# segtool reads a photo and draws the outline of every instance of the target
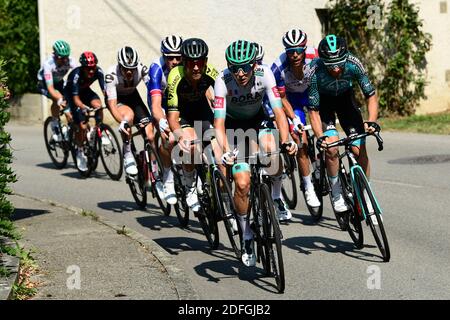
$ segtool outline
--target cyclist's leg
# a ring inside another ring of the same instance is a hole
[[[353,89],[348,91],[343,98],[343,103],[344,108],[337,110],[337,115],[343,129],[348,136],[353,128],[359,135],[365,132],[361,111],[355,100]],[[365,139],[360,139],[353,142],[352,145],[352,151],[355,155],[359,163],[365,172],[366,176],[369,177],[370,175],[370,167],[367,152],[366,146]]]

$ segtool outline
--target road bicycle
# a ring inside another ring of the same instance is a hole
[[[125,180],[129,187],[135,201],[139,208],[145,209],[147,205],[147,192],[149,191],[154,199],[155,197],[159,205],[165,216],[170,215],[171,206],[163,199],[161,197],[157,191],[156,185],[158,183],[162,184],[162,181],[164,170],[160,156],[152,144],[147,137],[145,127],[151,122],[146,117],[134,126],[138,129],[136,131],[131,133],[128,143],[130,143],[131,151],[136,163],[138,171],[137,175],[132,175],[126,174]],[[144,142],[143,149],[138,151],[133,138],[138,135],[142,136]],[[131,127],[126,124],[127,129]]]
[[[282,243],[283,235],[275,211],[275,207],[270,190],[270,176],[266,175],[263,169],[268,167],[267,160],[279,155],[287,152],[284,144],[279,151],[271,152],[267,153],[263,152],[258,152],[253,155],[235,161],[238,162],[250,162],[251,178],[249,201],[249,207],[247,215],[250,222],[250,226],[254,234],[254,238],[256,246],[256,254],[257,262],[262,264],[267,276],[272,276],[275,280],[277,289],[279,293],[283,293],[285,288],[284,264],[282,254]]]
[[[381,129],[377,123],[369,123],[376,129],[374,133],[364,133],[360,134],[356,133],[355,129],[351,128],[349,136],[332,143],[328,144],[326,148],[331,148],[341,146],[345,146],[345,151],[339,155],[339,178],[341,182],[345,200],[351,209],[343,214],[340,223],[345,224],[348,232],[352,240],[357,248],[363,248],[363,231],[361,221],[365,221],[370,228],[379,249],[385,262],[390,261],[390,250],[382,218],[382,211],[378,201],[363,170],[356,160],[356,157],[352,150],[352,142],[370,136],[374,136],[378,144],[378,151],[383,151],[383,141],[379,133]],[[348,170],[344,164],[343,158],[347,158]],[[322,162],[324,161],[324,157],[322,157]]]
[[[100,120],[98,113],[107,107],[102,107],[97,109],[88,108],[85,121],[87,125],[86,137],[81,148],[87,158],[87,170],[83,171],[78,168],[76,160],[76,148],[75,137],[77,130],[73,123],[65,124],[59,119],[55,134],[61,137],[57,140],[54,139],[53,131],[51,127],[52,117],[48,117],[44,123],[44,137],[47,150],[52,161],[56,168],[60,169],[64,168],[67,164],[69,153],[71,153],[76,167],[82,177],[89,177],[98,165],[98,159],[100,158],[107,174],[113,180],[120,180],[123,170],[123,160],[121,148],[118,140],[112,128]],[[91,126],[89,122],[93,117],[96,121],[95,125]],[[61,110],[60,116],[64,113]]]

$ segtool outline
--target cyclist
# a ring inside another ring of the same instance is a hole
[[[249,203],[250,175],[250,166],[246,163],[234,164],[236,157],[225,133],[226,129],[239,130],[255,130],[258,134],[259,143],[264,151],[274,151],[277,145],[271,129],[263,127],[263,123],[266,118],[263,105],[263,97],[268,95],[280,133],[282,143],[287,144],[287,148],[290,154],[295,154],[298,146],[293,142],[288,142],[289,131],[288,126],[273,74],[269,67],[265,65],[259,65],[255,63],[256,49],[253,43],[245,40],[239,40],[232,43],[227,47],[225,55],[228,67],[221,72],[217,78],[214,88],[215,95],[214,108],[214,125],[217,139],[223,151],[222,162],[229,165],[233,164],[232,171],[233,178],[235,182],[235,190],[234,199],[240,225],[243,233],[242,260],[246,266],[254,266],[256,262],[254,250],[253,236],[247,216]],[[277,168],[272,176],[273,180],[272,195],[276,202],[281,202],[281,168]],[[236,136],[238,143],[245,142],[245,137]],[[252,140],[253,145],[257,142]]]
[[[148,122],[151,118],[149,112],[138,92],[137,87],[141,81],[148,82],[147,67],[140,62],[138,54],[136,50],[129,46],[125,46],[117,51],[117,63],[109,68],[105,78],[106,83],[107,103],[113,117],[120,124],[119,129],[123,143],[124,168],[128,175],[136,175],[138,171],[134,157],[131,150],[130,139],[131,129],[129,125],[139,124],[141,121]],[[153,126],[150,124],[145,127],[146,134],[150,141],[153,141]]]
[[[147,97],[150,110],[156,126],[160,130],[162,142],[161,146],[159,150],[164,167],[163,186],[164,199],[170,204],[176,204],[177,200],[175,192],[173,173],[170,168],[171,164],[171,159],[170,154],[172,150],[174,141],[173,137],[170,133],[169,125],[166,117],[167,107],[167,78],[170,71],[182,62],[181,51],[182,38],[179,36],[171,35],[164,38],[161,42],[161,52],[162,56],[154,61],[150,66],[149,73],[149,80],[147,83],[148,96]]]
[[[82,148],[83,144],[86,139],[86,114],[90,108],[96,109],[101,108],[102,104],[99,97],[90,87],[97,79],[103,95],[105,95],[104,74],[101,68],[97,66],[98,60],[96,56],[93,52],[87,51],[82,53],[79,59],[81,66],[76,68],[70,72],[64,91],[64,95],[70,107],[72,113],[74,123],[77,129],[75,138],[77,147],[76,160],[78,169],[82,171],[87,171],[87,158],[84,153]],[[101,121],[103,117],[102,111],[100,111],[96,120],[97,123]]]
[[[53,134],[53,140],[58,142],[62,140],[61,134],[59,131],[59,113],[61,109],[64,109],[64,113],[68,122],[72,122],[72,116],[63,95],[64,85],[64,76],[72,69],[76,68],[76,62],[70,55],[71,51],[70,46],[65,40],[57,40],[53,45],[53,54],[44,62],[37,75],[38,81],[38,91],[43,95],[52,100],[51,111],[53,119],[51,126]]]
[[[331,34],[322,39],[319,45],[319,57],[313,60],[308,78],[310,82],[309,95],[309,111],[312,128],[317,138],[317,148],[338,140],[338,133],[335,126],[337,116],[343,129],[348,136],[351,128],[355,128],[357,133],[374,132],[378,114],[378,99],[374,88],[360,60],[348,51],[346,41],[341,37]],[[335,211],[339,213],[350,210],[342,195],[342,188],[338,176],[338,147],[326,150],[326,157],[327,171],[332,191],[332,203]],[[354,142],[352,150],[358,158],[360,164],[369,178],[370,172],[369,160],[364,139]],[[353,88],[353,81],[358,83],[367,101],[368,107],[368,122],[364,123],[360,109],[356,105]]]
[[[307,152],[307,139],[305,131],[302,133],[300,128],[306,123],[306,117],[303,109],[308,106],[308,84],[307,80],[304,76],[309,67],[309,63],[317,56],[317,51],[313,48],[307,46],[307,34],[299,29],[291,29],[284,34],[282,40],[285,50],[273,64],[271,68],[274,74],[283,104],[283,108],[287,116],[293,122],[293,129],[291,133],[294,140],[301,147],[297,157],[299,165],[299,169],[305,188],[305,195],[307,204],[311,207],[319,207],[320,203],[315,192],[314,187],[311,181],[311,176],[309,162],[309,158]]]
[[[190,38],[183,41],[181,48],[181,52],[184,66],[177,66],[170,71],[168,78],[168,121],[171,130],[174,134],[179,146],[182,151],[192,154],[195,148],[190,145],[190,141],[197,139],[197,135],[194,129],[196,122],[201,124],[202,128],[202,133],[212,127],[214,116],[207,95],[209,88],[213,86],[218,73],[216,69],[207,63],[208,59],[208,47],[204,40],[196,38]],[[186,202],[195,214],[199,212],[200,208],[197,194],[195,164],[189,164],[183,163],[184,181],[186,192]]]

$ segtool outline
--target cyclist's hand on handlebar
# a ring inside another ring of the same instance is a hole
[[[191,147],[190,140],[186,140],[183,136],[180,136],[178,141],[178,145],[179,145],[181,150],[184,152],[190,153],[191,151]]]
[[[169,138],[168,137],[170,133],[170,128],[168,122],[166,118],[161,118],[159,121],[159,129],[162,135],[164,135],[165,138]]]
[[[316,143],[316,147],[319,151],[322,150],[322,149],[327,147],[327,140],[328,136],[321,136],[321,137],[317,139]]]
[[[224,153],[221,158],[222,162],[224,165],[228,165],[230,166],[234,164],[236,157],[236,153],[232,151],[230,151],[225,153]]]
[[[371,134],[375,133],[380,131],[380,127],[376,122],[372,122],[368,121],[363,123],[365,124],[364,125],[365,131]]]
[[[126,120],[122,120],[119,126],[118,132],[123,133],[127,135],[129,135],[129,133],[127,129],[129,128],[128,121]]]
[[[299,136],[302,132],[303,128],[303,124],[298,116],[296,115],[293,119],[292,121],[294,126],[294,132],[298,134]]]
[[[293,141],[288,141],[290,142],[283,143],[282,145],[287,151],[289,155],[295,155],[297,153],[298,149],[298,145]]]

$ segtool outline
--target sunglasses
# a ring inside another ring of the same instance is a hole
[[[187,59],[185,61],[185,66],[190,69],[193,69],[196,65],[199,69],[203,69],[203,68],[206,64],[206,60],[202,59],[197,60]]]
[[[244,74],[248,73],[251,70],[253,69],[253,64],[246,64],[242,65],[229,65],[228,67],[231,72],[235,74],[238,74],[241,69]]]
[[[285,50],[288,55],[293,55],[295,53],[299,54],[299,55],[305,52],[306,48],[304,47],[297,47],[295,48],[289,48]]]
[[[165,58],[169,61],[175,60],[179,62],[180,60],[181,62],[182,57],[180,56],[165,56]]]
[[[345,61],[344,63],[334,64],[329,64],[325,65],[326,69],[330,71],[335,70],[333,69],[338,69],[342,70],[344,68],[345,64]]]

